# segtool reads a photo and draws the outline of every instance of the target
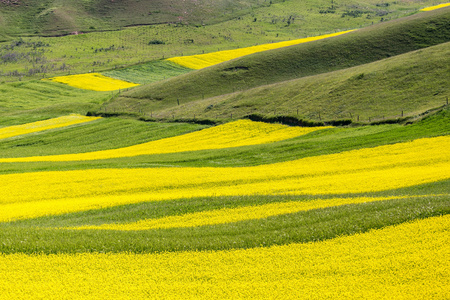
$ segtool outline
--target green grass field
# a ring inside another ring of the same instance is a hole
[[[448,45],[443,45],[432,54],[433,50],[407,54],[369,65],[365,64],[426,47],[448,42],[449,30],[449,9],[443,9],[421,14],[395,21],[385,23],[332,38],[254,54],[180,76],[164,81],[138,87],[109,103],[106,109],[128,106],[128,112],[142,111],[155,114],[167,119],[171,117],[189,119],[202,116],[212,119],[216,117],[225,118],[232,116],[241,117],[252,113],[296,115],[299,108],[300,118],[317,120],[322,117],[328,119],[360,117],[366,119],[398,116],[402,111],[412,114],[445,104],[448,93],[445,75],[448,71],[445,55],[440,54]],[[421,95],[429,101],[440,94],[439,104],[435,103],[421,107],[412,102],[410,107],[401,108],[409,97]],[[414,75],[423,68],[420,72],[428,74],[430,81],[424,81]],[[365,96],[375,94],[377,98],[373,99]],[[341,72],[329,73],[341,69],[348,69]],[[323,76],[306,77],[323,73]],[[263,86],[258,89],[248,90],[259,86]]]
[[[7,6],[0,2],[0,40],[3,35],[4,42],[0,44],[0,82],[24,80],[87,72],[110,70],[169,57],[196,54],[236,48],[324,34],[342,30],[359,28],[417,13],[420,8],[435,4],[431,1],[388,3],[387,7],[374,0],[366,1],[364,5],[354,1],[348,1],[332,4],[327,0],[302,2],[290,1],[275,1],[269,6],[269,1],[246,0],[238,2],[203,0],[203,7],[208,7],[208,13],[197,7],[193,16],[203,15],[211,21],[203,20],[206,26],[199,26],[198,22],[191,23],[188,19],[174,22],[173,17],[178,18],[177,12],[168,13],[161,9],[159,13],[145,14],[156,10],[145,5],[164,6],[178,12],[183,9],[182,5],[193,5],[189,3],[179,4],[163,0],[153,2],[130,0],[114,4],[107,1],[93,1],[78,3],[71,1],[29,1],[28,6]],[[86,34],[72,35],[61,37],[44,37],[38,35],[52,32],[59,33],[68,33],[78,31]],[[155,24],[152,20],[145,21],[140,18],[161,18],[155,22],[170,23],[150,26],[122,27],[133,24]],[[136,17],[135,11],[143,12],[143,16]],[[114,30],[114,31],[94,32],[100,30]],[[330,5],[335,8],[329,11]]]

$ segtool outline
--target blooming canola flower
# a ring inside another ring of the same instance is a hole
[[[101,117],[90,117],[74,114],[72,115],[59,117],[46,120],[29,123],[25,124],[6,127],[0,129],[0,139],[18,136],[30,133],[38,132],[47,130],[51,129],[60,128],[72,125],[93,121],[98,119]]]
[[[346,31],[329,34],[318,36],[286,41],[275,43],[271,43],[255,46],[237,49],[220,51],[204,54],[188,56],[174,57],[166,59],[182,66],[193,69],[201,69],[250,54],[266,51],[299,44],[314,41],[328,38],[344,34],[355,30]]]
[[[332,127],[293,127],[277,124],[269,124],[261,122],[255,122],[248,120],[241,120],[209,128],[199,131],[187,134],[131,146],[117,149],[106,150],[84,153],[58,155],[10,158],[0,158],[0,163],[5,162],[57,161],[64,161],[93,160],[156,154],[216,149],[262,144],[279,141],[299,136],[315,131],[330,128]]]
[[[367,232],[318,242],[246,249],[218,251],[191,251],[142,254],[126,253],[31,254],[0,254],[0,299],[132,299],[265,299],[269,298],[318,299],[450,299],[450,279],[448,275],[450,250],[450,214],[387,227]]]
[[[302,195],[362,193],[395,189],[450,179],[450,158],[447,151],[450,147],[450,136],[439,137],[419,139],[414,141],[300,159],[293,161],[250,167],[216,167],[149,168],[127,169],[104,169],[38,172],[0,175],[0,190],[5,192],[0,201],[0,221],[29,218],[52,214],[59,214],[140,202],[199,197],[254,195],[274,195],[287,194]]]
[[[112,91],[134,87],[140,85],[133,83],[105,76],[99,73],[85,73],[87,74],[82,74],[63,76],[55,77],[47,79],[52,81],[66,84],[73,87],[90,90],[97,91]]]

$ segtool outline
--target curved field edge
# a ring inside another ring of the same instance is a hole
[[[1,173],[18,173],[38,171],[66,170],[102,168],[134,168],[166,166],[188,166],[192,167],[207,166],[213,167],[222,166],[234,167],[267,164],[357,149],[409,141],[413,139],[446,135],[450,134],[450,113],[449,109],[444,109],[415,123],[409,125],[387,124],[383,125],[345,128],[341,127],[316,131],[296,138],[264,145],[257,145],[234,148],[144,156],[96,161],[74,162],[44,162],[22,163],[6,163],[0,164]],[[125,147],[146,142],[152,139],[168,137],[166,134],[175,135],[204,128],[202,125],[149,123],[132,120],[110,118],[104,118],[94,123],[54,132],[50,135],[43,133],[38,136],[29,136],[14,140],[0,142],[0,148],[3,156],[8,157],[64,154],[76,152],[95,151],[107,149]],[[100,131],[102,138],[98,140]]]
[[[196,55],[191,56],[173,57],[167,59],[167,60],[185,67],[193,69],[201,69],[227,61],[248,55],[256,53],[300,44],[324,39],[341,35],[352,31],[354,30],[345,31],[318,36],[299,39],[275,43],[258,45],[258,46],[247,47],[238,49],[228,50]]]
[[[14,139],[2,140],[0,144],[0,150],[2,158],[9,157],[21,157],[78,153],[121,148],[177,136],[197,131],[209,127],[204,125],[184,123],[148,123],[132,119],[110,118],[102,118],[92,123],[87,123],[82,126],[63,128],[49,132],[41,132],[35,135],[18,136]]]
[[[16,158],[0,158],[0,163],[17,162],[50,161],[71,161],[94,160],[157,154],[187,152],[191,151],[220,149],[269,143],[275,142],[300,136],[318,130],[327,129],[332,127],[309,127],[305,128],[297,127],[290,127],[285,125],[264,123],[247,120],[239,120],[233,122],[174,137],[163,139],[142,144],[134,145],[129,147],[103,151],[51,156],[39,156]]]
[[[272,195],[281,194],[338,194],[380,191],[411,186],[448,179],[450,175],[450,164],[447,152],[450,136],[420,139],[409,142],[350,151],[334,154],[305,158],[294,161],[250,167],[230,168],[201,168],[107,169],[30,173],[1,175],[1,189],[9,192],[1,201],[2,207],[1,220],[6,221],[16,219],[37,217],[48,214],[57,214],[146,201],[158,201],[189,197],[201,197],[264,194]]]
[[[321,199],[301,202],[294,201],[273,203],[235,208],[224,208],[174,216],[167,216],[155,219],[143,219],[136,222],[126,223],[107,223],[99,225],[86,225],[75,227],[62,227],[56,229],[67,230],[103,230],[134,231],[160,229],[181,228],[195,227],[233,223],[242,221],[263,219],[275,216],[331,207],[343,205],[356,204],[379,201],[385,201],[402,198],[408,198],[408,196],[390,196],[392,197],[362,197]],[[423,196],[409,196],[410,197],[425,197]],[[434,196],[443,196],[441,195],[431,195]]]
[[[101,230],[77,230],[53,229],[46,226],[63,224],[67,221],[55,222],[53,218],[31,220],[0,224],[3,243],[0,247],[0,252],[5,253],[21,252],[26,253],[43,253],[112,252],[131,252],[142,253],[189,250],[213,250],[256,247],[315,241],[330,239],[342,235],[350,235],[418,219],[450,213],[448,194],[431,196],[404,197],[388,200],[338,206],[273,216],[260,219],[246,220],[236,222],[195,227],[159,229],[131,231]],[[95,211],[85,215],[95,216]],[[306,201],[300,197],[296,201]],[[70,220],[72,215],[65,215]],[[77,220],[74,214],[73,220]],[[258,197],[253,198],[258,201]]]
[[[430,11],[446,7],[450,6],[450,3],[445,3],[441,4],[433,6],[427,7],[420,10],[422,11]]]
[[[31,133],[43,131],[51,129],[67,127],[67,126],[89,122],[100,119],[100,117],[90,117],[78,115],[73,114],[73,115],[49,119],[47,120],[34,122],[21,125],[12,126],[0,128],[0,139],[3,139]]]
[[[425,298],[450,296],[447,287],[449,283],[448,277],[443,275],[449,267],[448,255],[449,231],[450,219],[448,215],[403,224],[352,236],[339,237],[328,241],[304,244],[296,244],[244,250],[166,253],[155,254],[109,253],[60,254],[50,255],[35,254],[31,255],[20,254],[0,255],[1,281],[4,296],[17,295],[17,290],[24,294],[44,297],[57,295],[64,291],[64,295],[70,297],[99,296],[120,296],[144,298],[149,295],[167,298],[267,298],[267,294],[283,297],[287,294],[298,297],[316,296],[338,298],[344,294],[348,297],[388,299],[395,297]]]
[[[122,80],[117,79],[103,75],[99,73],[85,73],[87,74],[82,74],[62,76],[50,78],[44,80],[49,80],[54,82],[63,83],[73,87],[90,90],[97,91],[113,91],[130,88],[138,86],[138,84]]]

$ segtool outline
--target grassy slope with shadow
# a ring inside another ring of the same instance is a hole
[[[126,93],[111,103],[111,107],[127,105],[136,110],[136,102],[140,102],[140,109],[155,111],[173,107],[178,105],[177,99],[183,104],[205,98],[226,94],[259,86],[311,75],[320,74],[364,64],[419,49],[449,41],[450,31],[450,8],[419,14],[393,21],[383,23],[338,37],[323,40],[255,54],[152,84],[141,86]],[[141,101],[146,100],[146,104]]]

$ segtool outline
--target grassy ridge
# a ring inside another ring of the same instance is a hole
[[[450,94],[447,75],[450,71],[450,42],[397,56],[376,62],[342,70],[283,82],[196,101],[157,110],[171,102],[155,101],[148,106],[160,118],[187,118],[194,115],[198,118],[214,119],[219,118],[228,118],[232,115],[237,118],[253,114],[261,115],[268,118],[283,115],[301,119],[319,121],[349,119],[355,122],[368,122],[381,121],[417,115],[425,111],[445,105]],[[140,100],[140,109],[145,106]],[[182,103],[185,98],[180,98]]]
[[[0,85],[0,89],[2,93],[2,98],[0,101],[0,106],[2,119],[0,124],[15,124],[10,121],[16,119],[18,124],[29,122],[29,115],[44,115],[40,118],[47,118],[72,113],[86,114],[86,112],[97,107],[102,103],[112,97],[112,92],[97,92],[73,88],[63,84],[46,81],[32,81],[8,83]]]
[[[443,9],[381,24],[337,37],[319,41],[251,55],[215,66],[193,72],[161,82],[139,87],[123,95],[115,101],[116,105],[121,106],[125,105],[132,106],[136,109],[136,101],[141,102],[140,108],[147,110],[159,110],[177,105],[177,98],[182,104],[189,102],[232,92],[238,90],[245,90],[253,87],[345,68],[371,62],[425,47],[447,42],[450,31],[450,9]],[[142,99],[148,100],[146,104],[142,104]]]
[[[163,82],[142,86],[122,95],[117,101],[117,105],[132,104],[143,99],[149,100],[147,105],[142,107],[149,109],[161,109],[177,105],[177,98],[184,103],[233,92],[271,83],[337,70],[363,64],[425,47],[447,42],[450,32],[450,9],[443,9],[381,24],[337,37],[319,41],[251,55],[202,70],[195,71]]]
[[[30,156],[43,155],[51,153],[55,154],[88,152],[98,150],[119,148],[179,135],[205,128],[205,126],[196,124],[178,123],[168,123],[164,124],[154,123],[146,123],[130,119],[104,118],[90,124],[84,124],[81,126],[73,126],[69,128],[63,128],[1,140],[0,145],[1,156],[18,155]]]

